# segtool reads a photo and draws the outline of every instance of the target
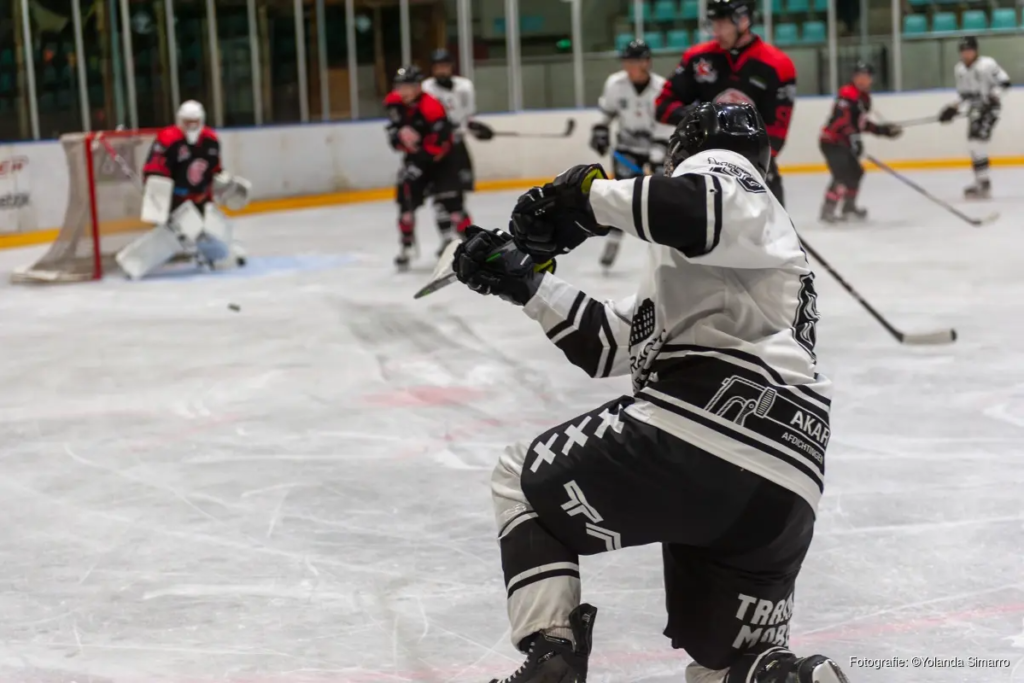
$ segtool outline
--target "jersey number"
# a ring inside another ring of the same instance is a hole
[[[817,308],[817,296],[814,284],[814,274],[807,274],[800,278],[801,288],[798,294],[798,305],[793,326],[796,342],[810,355],[812,359],[816,360],[815,348],[817,339],[816,324],[820,318]]]

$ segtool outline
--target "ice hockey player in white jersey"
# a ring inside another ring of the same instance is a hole
[[[638,177],[648,172],[661,173],[667,141],[672,129],[656,121],[656,101],[665,84],[665,78],[651,72],[651,50],[645,41],[633,40],[620,53],[623,69],[608,77],[598,103],[603,119],[592,128],[590,145],[601,157],[612,151],[612,166],[615,179],[628,179]],[[622,234],[618,229],[609,232],[601,261],[602,266],[609,269],[617,256]],[[619,121],[614,145],[612,144],[610,124],[615,120]]]
[[[787,649],[795,582],[809,547],[823,484],[829,431],[830,381],[818,374],[815,352],[817,314],[814,278],[789,215],[765,185],[771,146],[759,113],[748,104],[703,103],[688,107],[671,138],[665,175],[608,181],[600,165],[578,166],[522,196],[512,214],[512,235],[471,226],[454,256],[457,279],[481,294],[493,294],[521,306],[571,362],[593,377],[632,375],[634,391],[504,451],[493,473],[492,488],[513,644],[525,654],[525,663],[503,683],[581,683],[586,681],[596,608],[581,602],[580,556],[653,543],[662,544],[668,623],[664,634],[695,660],[686,670],[686,683],[848,683],[838,664],[820,654],[801,658]],[[555,258],[612,226],[649,243],[650,261],[634,297],[604,304],[552,274]]]
[[[481,141],[493,139],[493,130],[485,124],[474,119],[476,112],[475,87],[470,79],[454,75],[454,59],[446,49],[437,49],[431,56],[431,77],[425,80],[422,87],[424,91],[442,103],[453,128],[453,145],[450,154],[454,170],[458,175],[460,191],[449,189],[434,196],[434,206],[441,234],[450,234],[452,226],[457,233],[460,237],[471,220],[465,205],[465,194],[473,191],[475,187],[474,169],[465,138],[467,132]],[[449,226],[446,232],[445,223]]]
[[[983,199],[991,197],[991,184],[989,172],[989,143],[1000,113],[1002,98],[1011,85],[1008,74],[993,58],[979,55],[978,40],[971,35],[960,39],[959,46],[961,61],[955,65],[956,88],[959,98],[958,102],[947,105],[940,114],[940,122],[950,123],[964,108],[969,120],[968,136],[969,146],[975,178],[975,182],[964,190],[966,198]]]

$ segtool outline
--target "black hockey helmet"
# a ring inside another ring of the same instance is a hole
[[[416,65],[405,65],[398,69],[392,82],[396,85],[403,84],[420,84],[424,80],[424,76],[421,70]]]
[[[624,60],[629,59],[638,59],[636,60],[650,59],[652,54],[651,49],[645,41],[637,39],[632,41],[621,50],[620,58]]]
[[[978,51],[979,47],[977,38],[974,36],[963,36],[958,43],[958,50],[961,51],[970,49],[971,50]]]
[[[445,48],[441,48],[434,50],[431,56],[431,65],[442,64],[454,64],[454,59],[451,53]]]
[[[726,18],[730,18],[736,23],[741,16],[748,16],[753,24],[756,7],[756,0],[707,0],[707,19],[710,20]]]
[[[766,177],[771,161],[771,147],[764,123],[759,113],[752,105],[744,103],[699,103],[688,106],[670,139],[668,152],[666,156],[666,175],[670,175],[675,168],[686,159],[700,152],[715,149],[732,151],[746,157],[758,170],[762,178]]]
[[[858,60],[855,64],[852,73],[855,74],[862,74],[874,75],[875,71],[873,65],[864,60]]]

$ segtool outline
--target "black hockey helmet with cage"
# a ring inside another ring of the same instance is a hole
[[[978,51],[979,47],[977,38],[974,36],[963,36],[958,43],[958,51],[971,50]]]
[[[704,151],[719,149],[731,151],[744,156],[755,166],[762,178],[766,177],[771,161],[771,147],[764,123],[756,108],[747,103],[699,103],[687,107],[670,139],[666,160],[666,175],[671,175],[675,168],[687,158]]]
[[[454,64],[454,59],[451,53],[446,48],[440,48],[435,50],[434,50],[431,56],[431,65],[444,64]]]
[[[420,69],[414,65],[405,65],[398,69],[393,80],[394,85],[407,84],[418,84],[422,83],[424,79],[424,75]]]
[[[708,20],[723,19],[732,19],[735,24],[740,18],[744,16],[748,16],[752,24],[754,22],[756,7],[756,0],[707,0],[707,6],[706,15]]]
[[[855,74],[862,74],[874,75],[875,71],[873,65],[864,60],[858,60],[855,64],[852,73]]]
[[[641,60],[650,59],[652,55],[651,48],[644,40],[637,39],[632,41],[625,46],[620,53],[621,60]]]

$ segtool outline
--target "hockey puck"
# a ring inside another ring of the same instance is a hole
[[[234,303],[229,303],[228,308],[233,311],[237,312],[241,312],[241,308],[238,304]]]

